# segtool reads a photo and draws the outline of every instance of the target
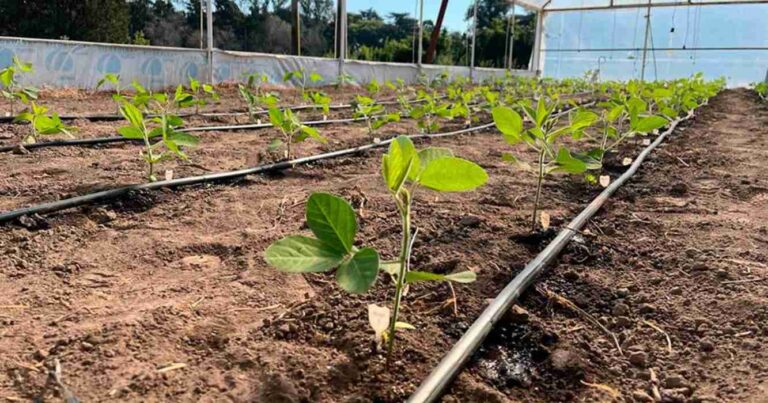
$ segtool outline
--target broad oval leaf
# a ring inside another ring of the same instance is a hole
[[[347,201],[334,195],[326,193],[313,193],[308,199],[306,207],[306,218],[308,226],[315,236],[329,247],[344,254],[349,253],[352,249],[353,243],[357,228],[356,216],[353,209]]]
[[[425,187],[435,190],[445,192],[458,192],[471,190],[483,185],[487,182],[488,176],[485,170],[477,164],[467,160],[455,157],[444,157],[431,161],[426,167],[421,174],[419,180],[419,184]]]
[[[273,243],[265,252],[265,258],[267,263],[281,271],[295,273],[318,272],[324,272],[332,269],[340,264],[346,256],[342,253],[329,247],[323,242],[317,239],[304,236],[289,236]]]
[[[505,139],[509,144],[514,145],[522,141],[523,121],[520,115],[511,108],[498,106],[492,110],[492,115],[495,125],[502,133]]]
[[[412,181],[416,181],[421,173],[423,169],[425,169],[428,164],[434,160],[445,157],[454,157],[453,151],[448,148],[442,147],[429,147],[418,152],[419,170],[415,169],[410,169],[408,178]]]
[[[552,161],[546,171],[547,173],[556,172],[564,172],[572,174],[584,173],[588,168],[587,164],[583,161],[571,155],[570,151],[564,147],[561,147],[558,152],[556,159]]]
[[[336,273],[336,278],[341,288],[351,293],[365,293],[375,282],[378,274],[379,266],[379,256],[377,251],[371,248],[365,248],[358,251],[348,260],[342,263]]]
[[[383,156],[382,171],[383,176],[390,190],[397,192],[400,188],[411,170],[418,171],[419,167],[418,156],[415,148],[410,138],[403,136],[399,136],[390,143],[388,153]]]
[[[130,139],[143,139],[143,134],[141,130],[133,126],[125,126],[127,127],[122,127],[117,130],[119,134],[125,138]]]
[[[637,132],[644,133],[648,133],[665,126],[670,122],[666,118],[659,116],[650,116],[648,117],[639,118],[633,126],[633,130]]]

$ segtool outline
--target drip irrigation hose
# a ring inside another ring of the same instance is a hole
[[[82,146],[103,144],[125,142],[143,142],[143,139],[131,139],[120,136],[111,136],[107,137],[101,137],[81,139],[49,141],[23,145],[26,150],[50,147],[77,146]],[[207,126],[186,128],[177,130],[179,132],[229,131],[256,129],[261,129],[273,127],[272,123],[263,123],[259,124],[234,125],[216,126]],[[347,119],[334,119],[302,122],[306,126],[318,126],[332,124],[340,124],[356,122],[365,120],[365,118],[351,118]],[[9,152],[18,149],[19,145],[14,145],[0,146],[0,152]]]
[[[128,142],[144,142],[140,139],[130,139],[119,136],[111,136],[107,137],[102,137],[82,139],[48,141],[24,145],[25,150],[30,150],[51,147],[82,146],[86,146],[115,143]],[[261,123],[259,124],[231,125],[215,126],[204,126],[179,129],[180,132],[230,131],[245,130],[251,129],[254,130],[273,127],[274,125],[270,123]],[[358,118],[336,119],[303,122],[303,124],[309,126],[320,126],[330,124],[343,124],[364,121],[364,117]],[[10,152],[19,149],[19,144],[0,146],[0,153],[5,152]],[[580,105],[587,106],[594,104],[594,102],[588,102]],[[486,103],[482,103],[474,106],[481,106]]]
[[[693,110],[687,116],[671,122],[666,130],[638,155],[627,171],[602,191],[586,208],[561,230],[553,241],[548,244],[546,248],[527,264],[521,273],[514,277],[489,305],[410,397],[407,403],[426,403],[436,401],[491,331],[493,327],[518,298],[557,257],[574,236],[617,190],[636,173],[647,156],[670,134],[675,130],[679,123],[692,117]]]
[[[25,215],[50,213],[121,196],[137,190],[150,190],[196,184],[215,181],[232,179],[249,175],[278,171],[320,160],[355,154],[367,150],[385,146],[392,142],[397,137],[393,137],[389,139],[360,146],[301,158],[237,170],[169,180],[130,185],[60,200],[53,202],[44,203],[0,213],[0,223],[4,223],[18,218]],[[407,135],[412,139],[447,137],[484,130],[495,126],[495,122],[482,125],[444,133]],[[563,109],[558,115],[566,114],[571,109]],[[588,106],[595,102],[589,102],[581,106]]]
[[[59,116],[61,120],[70,120],[83,119],[91,121],[109,121],[124,120],[123,115],[113,114],[106,114],[104,115],[94,114],[92,115],[65,115]],[[239,116],[248,116],[249,112],[205,112],[197,114],[189,113],[178,114],[182,118],[200,117],[209,118]],[[293,111],[301,111],[311,109],[319,109],[318,105],[306,104],[290,106],[281,109],[289,109]],[[335,105],[329,105],[329,109],[334,110],[353,108],[353,104],[337,104]],[[385,106],[400,104],[398,100],[391,100],[379,101],[378,104]],[[0,123],[4,123],[13,122],[16,116],[1,116]],[[252,115],[266,115],[269,110],[261,110],[252,112]],[[423,102],[423,99],[413,99],[406,102],[410,104]],[[446,98],[446,96],[441,96],[434,99],[441,99]],[[147,115],[150,118],[158,115]]]
[[[0,214],[0,223],[11,221],[25,215],[50,213],[117,197],[139,190],[151,190],[197,184],[215,181],[227,180],[257,174],[278,171],[317,161],[355,154],[367,150],[385,146],[392,142],[395,138],[356,147],[285,161],[263,165],[255,167],[190,177],[125,186],[51,202],[39,204],[29,207],[13,210]],[[447,137],[484,130],[493,127],[494,122],[482,125],[445,133],[408,135],[411,139]]]

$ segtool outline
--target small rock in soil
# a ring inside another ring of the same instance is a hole
[[[630,363],[638,367],[642,367],[642,368],[646,367],[648,360],[648,354],[642,351],[636,351],[630,353],[629,358]]]
[[[670,289],[670,294],[673,295],[682,295],[683,293],[683,291],[681,287],[677,287],[677,286]]]
[[[698,272],[705,271],[709,270],[709,268],[705,263],[701,262],[697,262],[692,265],[691,270],[694,271]]]
[[[656,308],[652,305],[647,303],[645,303],[638,306],[638,311],[642,314],[647,314],[655,312]]]
[[[623,328],[628,328],[633,326],[634,322],[628,317],[624,316],[619,316],[621,317],[616,318],[616,326]]]
[[[652,397],[645,392],[640,390],[639,390],[632,392],[632,396],[635,401],[640,402],[653,402],[654,400]]]
[[[482,221],[479,217],[475,216],[465,216],[460,220],[459,225],[463,226],[464,227],[476,227],[480,225]]]
[[[617,303],[613,308],[612,312],[614,316],[626,316],[630,313],[630,309],[628,305],[624,303]]]
[[[580,276],[578,272],[571,270],[564,272],[564,277],[565,279],[570,281],[574,281],[578,280]]]
[[[703,340],[702,340],[699,347],[702,352],[710,352],[714,351],[715,347],[713,342],[707,339]]]
[[[629,296],[630,292],[629,289],[625,288],[620,288],[616,290],[616,293],[617,297],[621,298],[625,298]]]
[[[676,375],[670,375],[672,376],[668,376],[665,380],[665,387],[670,388],[682,388],[687,386],[687,382],[686,381],[682,376]]]
[[[568,349],[558,348],[550,356],[550,363],[555,370],[573,375],[581,375],[584,370],[584,362],[577,352]]]
[[[511,323],[522,324],[528,323],[530,319],[530,314],[527,310],[523,308],[518,305],[513,305],[509,312],[507,313],[506,317]]]

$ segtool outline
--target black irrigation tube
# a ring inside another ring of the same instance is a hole
[[[197,184],[215,181],[228,180],[245,176],[283,170],[296,166],[326,159],[355,154],[371,149],[385,146],[392,142],[396,137],[389,139],[351,148],[285,161],[237,170],[169,180],[130,185],[51,202],[44,203],[0,213],[0,224],[31,214],[43,214],[71,208],[117,197],[139,190],[151,190]],[[496,123],[488,123],[482,125],[444,133],[407,135],[412,139],[447,137],[484,130],[493,127]],[[586,106],[595,103],[591,101],[581,105]],[[569,109],[564,109],[560,114],[566,113]]]
[[[128,139],[121,136],[111,136],[107,137],[102,137],[81,139],[49,141],[24,145],[24,148],[28,150],[52,147],[81,146],[86,146],[127,142],[141,142],[144,140],[136,139]],[[230,131],[245,130],[255,130],[273,127],[274,125],[270,123],[260,123],[256,124],[231,125],[213,126],[204,126],[179,129],[180,132]],[[308,126],[319,126],[331,124],[343,124],[363,121],[366,119],[362,117],[360,118],[331,119],[303,122]],[[10,152],[19,149],[19,144],[12,145],[0,146],[0,153],[5,152]],[[578,93],[579,96],[584,94]],[[585,106],[590,103],[581,105]]]
[[[111,121],[124,120],[124,116],[115,114],[103,115],[93,114],[95,115],[62,115],[59,119],[66,120],[70,120],[83,119],[91,121]],[[246,116],[250,113],[243,110],[243,112],[219,112],[187,113],[177,115],[182,118],[199,117],[209,118],[235,116]],[[305,104],[301,105],[287,106],[281,109],[289,109],[293,111],[301,111],[311,109],[321,109],[319,105]],[[333,110],[346,109],[352,108],[353,104],[336,104],[334,105],[329,105],[329,109]],[[14,122],[15,116],[1,116],[0,123]],[[381,105],[395,105],[400,102],[396,100],[385,100],[377,103]],[[253,111],[253,115],[266,115],[268,110]],[[406,102],[417,103],[424,101],[419,99],[413,99]],[[437,99],[445,98],[445,96],[441,96]],[[148,117],[153,117],[156,115],[148,115]]]
[[[101,137],[80,139],[49,141],[30,144],[23,146],[27,150],[51,147],[78,146],[86,146],[112,143],[131,142],[144,142],[140,139],[130,139],[119,136],[111,136],[107,137]],[[184,132],[224,131],[230,131],[254,129],[261,129],[273,127],[272,123],[262,123],[260,124],[230,125],[220,126],[205,126],[180,129],[177,131]],[[308,126],[318,126],[332,124],[340,124],[356,122],[365,120],[365,118],[350,118],[346,119],[332,119],[302,122]],[[19,149],[19,144],[13,145],[0,146],[0,152],[9,152]]]
[[[671,122],[666,131],[661,134],[637,156],[627,171],[607,187],[579,214],[559,232],[555,239],[541,252],[527,264],[521,273],[514,277],[489,305],[410,397],[407,403],[423,403],[434,402],[440,398],[444,390],[452,381],[491,331],[494,326],[529,286],[533,283],[549,264],[553,262],[570,241],[616,191],[636,173],[647,156],[673,132],[679,123],[693,117],[693,110],[687,116]]]
[[[162,181],[125,186],[51,202],[43,203],[29,207],[8,211],[0,214],[0,224],[28,215],[49,213],[93,203],[99,201],[115,198],[139,190],[151,190],[197,184],[215,181],[228,180],[256,174],[260,174],[288,169],[295,166],[332,158],[356,154],[367,150],[385,146],[392,142],[395,138],[393,138],[370,144],[326,153],[244,169]],[[484,130],[493,127],[494,123],[487,124],[445,133],[408,135],[411,139],[447,137],[456,135]]]

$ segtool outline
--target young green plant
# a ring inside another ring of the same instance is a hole
[[[18,57],[13,56],[11,65],[0,71],[0,82],[3,88],[0,90],[0,94],[10,102],[10,115],[15,115],[15,109],[16,101],[18,100],[25,104],[38,98],[38,90],[33,87],[26,87],[21,85],[18,78],[24,73],[30,73],[34,69],[31,63],[22,62]]]
[[[207,105],[211,102],[217,102],[221,98],[212,85],[203,83],[191,77],[189,77],[189,90],[194,99],[192,103],[195,107],[195,115],[199,114],[200,107]]]
[[[199,142],[198,138],[190,134],[178,131],[179,127],[183,126],[184,121],[178,116],[174,112],[183,107],[190,106],[194,99],[190,94],[183,92],[180,85],[172,99],[165,94],[151,94],[148,101],[157,116],[147,119],[139,107],[132,103],[126,102],[121,106],[121,113],[130,124],[118,129],[118,133],[125,138],[143,141],[144,147],[141,156],[147,164],[147,176],[150,181],[157,181],[155,167],[158,163],[176,158],[185,160],[189,158],[182,148],[196,146]]]
[[[385,109],[382,105],[377,103],[374,99],[366,96],[356,96],[354,106],[353,118],[363,118],[366,122],[369,136],[373,137],[376,131],[382,127],[390,123],[397,122],[400,120],[400,114],[396,112],[394,113],[385,113]]]
[[[96,87],[96,90],[98,90],[105,85],[110,84],[113,86],[115,92],[112,96],[112,98],[116,103],[117,111],[119,114],[120,106],[124,99],[122,92],[123,89],[121,85],[120,78],[120,74],[108,73],[98,80]]]
[[[319,82],[323,80],[323,76],[316,72],[311,72],[308,75],[303,67],[300,69],[288,72],[283,76],[283,81],[288,82],[293,80],[297,81],[300,87],[301,95],[302,99],[306,101],[310,101],[309,94],[305,91],[308,83],[314,83]]]
[[[268,76],[264,74],[259,75],[255,73],[247,75],[246,84],[238,83],[238,91],[241,97],[247,105],[249,118],[252,123],[261,123],[257,116],[257,112],[276,107],[278,100],[277,94],[262,91],[262,85],[268,81]]]
[[[522,117],[512,108],[500,106],[493,109],[492,114],[494,122],[508,144],[515,145],[522,143],[535,151],[538,156],[536,164],[533,170],[529,164],[508,153],[503,154],[504,160],[515,164],[525,170],[532,170],[536,172],[537,179],[531,225],[531,230],[536,232],[538,219],[539,206],[543,181],[546,176],[553,173],[560,172],[571,174],[583,174],[589,170],[599,169],[601,165],[599,161],[587,155],[574,155],[564,146],[559,144],[559,139],[566,134],[571,134],[578,138],[587,127],[592,125],[598,120],[598,116],[591,112],[587,112],[575,115],[569,124],[556,127],[560,117],[552,112],[558,107],[557,101],[547,104],[541,97],[535,108],[527,103],[521,104],[524,114],[532,123],[532,127],[525,129]]]
[[[75,127],[63,124],[58,114],[54,112],[52,115],[48,113],[48,108],[42,105],[38,105],[33,101],[28,109],[16,116],[14,122],[30,122],[30,131],[22,140],[22,146],[25,144],[32,144],[36,142],[39,136],[44,135],[64,134],[70,137],[74,136],[70,133],[76,129]]]
[[[292,150],[292,144],[302,142],[307,139],[311,138],[322,143],[327,143],[327,139],[324,137],[314,128],[303,124],[299,118],[299,116],[289,109],[280,110],[277,108],[269,108],[269,117],[272,124],[280,130],[283,138],[273,140],[269,147],[269,151],[273,152],[283,146],[286,147],[285,157],[290,159],[293,155]]]
[[[314,237],[296,235],[286,237],[273,243],[265,252],[266,262],[281,271],[291,273],[327,272],[336,269],[336,279],[341,288],[351,293],[364,293],[374,285],[380,269],[391,276],[395,284],[392,314],[387,308],[369,307],[370,322],[376,333],[377,344],[387,343],[389,358],[394,349],[396,329],[413,327],[398,320],[405,288],[410,284],[426,281],[449,281],[468,284],[476,279],[475,272],[467,271],[444,275],[410,269],[411,254],[417,230],[412,227],[412,206],[415,192],[421,188],[444,192],[458,192],[469,191],[483,185],[487,180],[487,174],[481,167],[467,160],[455,157],[449,149],[431,147],[418,152],[408,137],[401,136],[391,142],[388,153],[382,158],[382,176],[400,217],[402,233],[398,260],[382,261],[377,251],[369,247],[356,247],[354,242],[357,231],[356,216],[351,206],[341,198],[325,193],[315,193],[310,196],[306,208],[306,222]]]

